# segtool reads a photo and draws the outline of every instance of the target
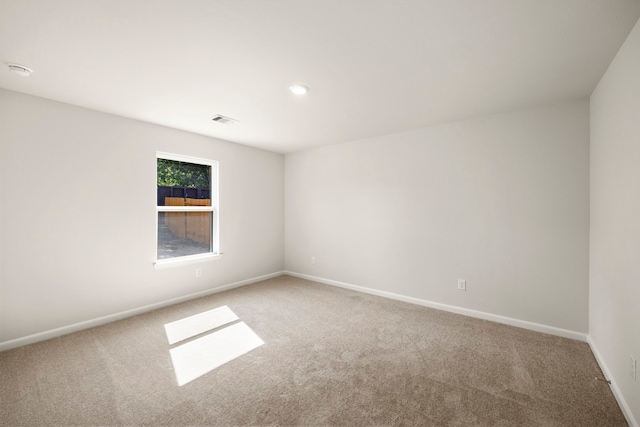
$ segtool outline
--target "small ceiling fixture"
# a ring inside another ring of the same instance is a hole
[[[6,63],[10,71],[18,75],[23,77],[27,77],[30,76],[33,71],[29,68],[22,65],[17,64],[13,63]]]
[[[212,121],[223,124],[228,125],[232,125],[238,122],[239,121],[222,115],[218,114],[212,118]]]
[[[303,85],[296,84],[289,87],[289,90],[293,93],[297,95],[302,95],[306,94],[309,90],[309,88],[308,87]]]

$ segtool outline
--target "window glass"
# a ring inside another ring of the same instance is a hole
[[[211,165],[197,164],[161,158],[157,158],[157,181],[158,195],[157,206],[166,206],[166,198],[180,198],[191,201],[187,203],[196,203],[192,200],[199,200],[206,201],[207,205],[211,205]]]
[[[205,254],[218,254],[217,187],[217,162],[163,153],[157,153],[157,261]]]
[[[157,259],[165,259],[183,256],[202,254],[211,252],[213,212],[158,212],[158,234]]]

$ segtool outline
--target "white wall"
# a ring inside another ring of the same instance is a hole
[[[480,118],[285,155],[285,270],[410,297],[584,333],[588,327],[589,129],[589,105],[585,100]],[[468,291],[457,291],[457,278],[467,279]],[[309,261],[316,256],[315,266]]]
[[[260,150],[0,89],[1,145],[1,234],[0,343],[190,294],[283,270],[283,156]],[[154,270],[156,233],[155,210],[156,150],[217,160],[220,164],[220,211],[222,259],[197,265]],[[195,278],[195,267],[203,268],[202,278]]]
[[[640,422],[640,20],[631,33],[591,96],[591,202],[590,251],[590,290],[589,331],[592,344],[597,350],[634,416],[636,425]],[[636,356],[638,372],[635,382],[630,376],[629,355]]]

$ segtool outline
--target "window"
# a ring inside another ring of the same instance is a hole
[[[174,264],[178,261],[192,262],[215,258],[220,255],[218,232],[219,219],[218,210],[218,171],[217,162],[209,160],[157,152],[157,255],[156,267]]]

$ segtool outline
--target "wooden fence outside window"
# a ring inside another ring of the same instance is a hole
[[[211,224],[213,212],[165,212],[165,224],[169,230],[174,236],[187,238],[199,243],[211,244]],[[198,199],[175,197],[165,197],[165,206],[211,206],[211,199]]]

